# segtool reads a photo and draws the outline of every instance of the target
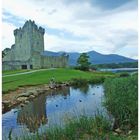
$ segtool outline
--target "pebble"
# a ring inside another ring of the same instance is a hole
[[[24,107],[24,104],[19,105],[22,107]]]

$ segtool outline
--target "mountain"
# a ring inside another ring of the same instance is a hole
[[[93,64],[98,64],[113,63],[119,63],[130,62],[134,62],[138,61],[130,58],[115,54],[111,54],[107,55],[102,54],[95,51],[88,51],[90,52],[86,52],[89,56],[89,61]],[[49,56],[59,56],[63,54],[64,53],[68,54],[69,56],[69,65],[76,65],[78,57],[80,56],[80,53],[76,52],[58,52],[44,51],[42,55]]]

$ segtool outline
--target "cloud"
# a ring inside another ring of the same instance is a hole
[[[76,51],[80,52],[94,50],[103,53],[107,54],[112,53],[116,53],[127,56],[134,57],[138,56],[137,55],[137,1],[135,0],[131,1],[127,0],[122,1],[118,0],[115,4],[114,0],[108,0],[112,3],[105,3],[105,1],[99,1],[95,0],[79,1],[80,0],[72,1],[64,0],[60,1],[52,0],[25,0],[20,4],[19,0],[3,0],[3,23],[12,27],[10,28],[5,26],[4,29],[6,28],[7,32],[3,35],[9,40],[13,40],[13,38],[8,36],[11,34],[11,29],[19,27],[27,20],[30,19],[34,20],[38,25],[42,26],[46,29],[45,40],[45,50],[56,51]],[[7,47],[12,41],[7,44],[3,43],[3,48]],[[124,48],[129,51],[124,52]],[[2,40],[4,42],[7,40]],[[132,50],[133,48],[133,54]]]
[[[6,47],[10,48],[13,43],[14,45],[14,38],[13,31],[16,27],[9,23],[3,22],[2,23],[2,46],[6,46]],[[3,48],[4,50],[4,47]]]

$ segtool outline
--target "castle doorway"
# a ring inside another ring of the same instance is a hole
[[[33,65],[30,65],[30,69],[33,69]]]

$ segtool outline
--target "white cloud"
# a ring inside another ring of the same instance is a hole
[[[13,43],[14,45],[14,36],[13,31],[16,27],[9,23],[3,22],[2,23],[2,46],[3,50],[5,47],[3,46],[6,46],[6,48],[10,48]]]
[[[47,28],[52,28],[66,31],[73,34],[73,35],[81,37],[86,38],[85,40],[71,40],[63,37],[66,35],[62,32],[60,36],[47,34],[45,36],[45,44],[46,50],[61,51],[78,51],[80,52],[94,50],[99,52],[108,54],[111,53],[116,53],[132,57],[132,53],[131,49],[133,49],[133,56],[136,57],[137,55],[137,41],[137,37],[134,39],[132,34],[132,38],[126,39],[127,35],[132,33],[126,31],[137,32],[137,9],[133,8],[133,3],[132,1],[122,6],[112,10],[104,10],[99,7],[92,5],[86,1],[79,3],[77,2],[65,5],[64,1],[48,0],[49,1],[41,0],[26,0],[22,1],[22,5],[19,0],[3,0],[3,10],[16,16],[27,20],[30,19],[35,20],[35,22]],[[11,34],[11,29],[14,27],[10,24],[11,28],[5,26],[4,29],[9,30],[10,32],[7,31],[4,35],[8,38],[8,40],[12,40]],[[126,40],[127,41],[127,45],[121,47],[117,44],[126,44]],[[124,48],[129,51],[125,52],[124,53]],[[4,43],[3,44],[5,48],[5,46],[8,44]],[[6,40],[2,40],[2,42],[6,42]],[[9,24],[4,21],[4,24]],[[10,38],[8,37],[10,33]],[[119,46],[119,49],[116,48]]]

